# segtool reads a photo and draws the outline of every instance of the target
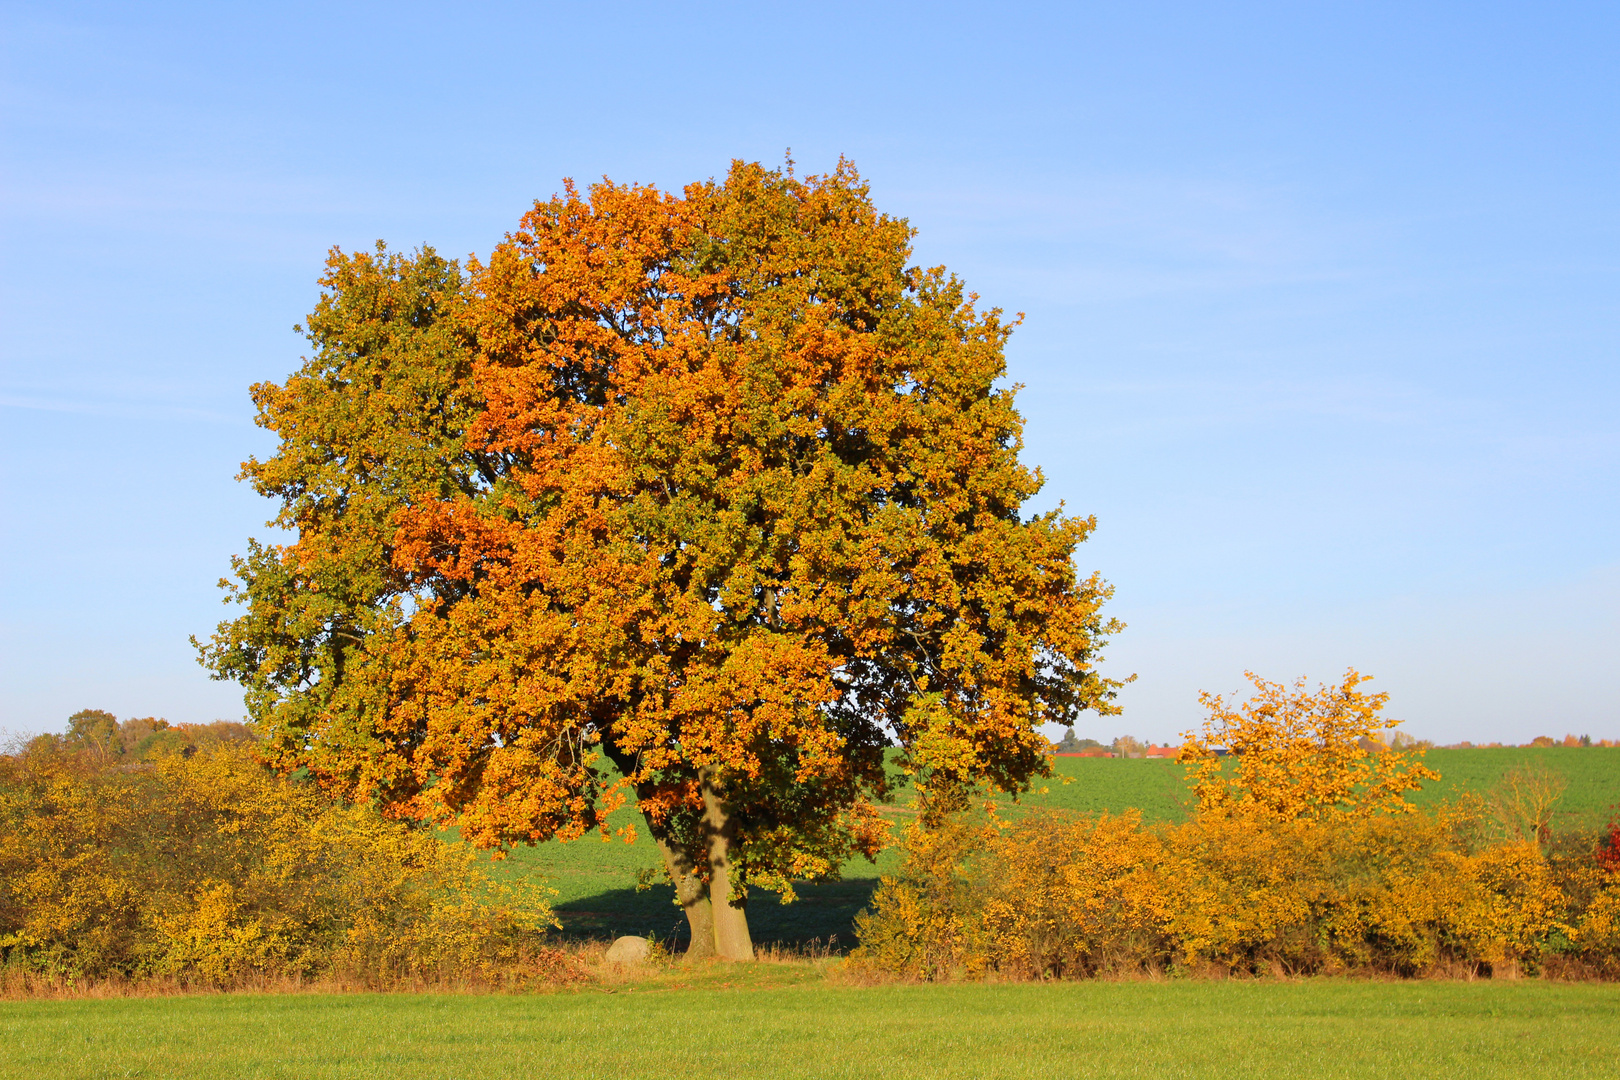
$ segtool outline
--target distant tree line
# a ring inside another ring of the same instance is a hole
[[[245,723],[221,720],[206,724],[174,724],[157,717],[131,718],[121,722],[112,713],[97,709],[85,709],[70,715],[67,730],[63,735],[45,734],[37,737],[30,745],[35,752],[44,752],[48,749],[84,751],[102,760],[148,761],[170,754],[193,754],[200,748],[253,741],[253,733]]]

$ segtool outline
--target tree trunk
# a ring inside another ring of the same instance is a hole
[[[705,772],[701,783],[705,810],[701,824],[706,846],[708,881],[684,848],[671,833],[666,824],[656,824],[650,814],[643,814],[676,890],[676,896],[689,925],[691,940],[682,960],[718,958],[730,960],[753,960],[753,951],[743,902],[731,903],[732,869],[728,854],[737,828],[712,783],[712,772]],[[623,775],[632,775],[634,761],[619,752],[610,741],[604,740],[604,750]]]
[[[713,922],[716,953],[722,960],[751,961],[754,955],[747,923],[744,898],[732,899],[732,868],[729,858],[729,851],[735,835],[735,819],[729,814],[712,782],[713,770],[705,770],[702,779],[702,792],[705,809],[704,832],[708,842],[709,868],[709,896]]]
[[[684,912],[690,931],[690,942],[682,960],[706,959],[716,955],[713,911],[708,891],[685,852],[662,836],[648,817],[648,824],[665,862],[666,869],[675,885],[677,900]]]
[[[682,960],[706,959],[716,956],[714,921],[708,889],[692,860],[682,846],[673,840],[667,825],[655,822],[652,815],[644,811],[643,817],[663,859],[667,871],[676,891],[676,898],[688,922],[690,941]],[[633,759],[619,751],[610,739],[604,739],[603,750],[624,776],[633,775],[635,764]],[[647,790],[637,790],[638,799],[648,796]]]

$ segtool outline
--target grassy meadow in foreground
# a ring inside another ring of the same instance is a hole
[[[412,1078],[600,1077],[622,1080],[644,1077],[1243,1077],[1442,1078],[1612,1077],[1620,1073],[1620,986],[1526,982],[1167,982],[851,987],[826,985],[810,965],[760,965],[753,974],[719,966],[699,973],[540,996],[236,995],[0,1003],[0,1076],[45,1080],[109,1077],[192,1078]],[[712,985],[677,989],[677,977]]]

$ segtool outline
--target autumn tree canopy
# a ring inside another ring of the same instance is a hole
[[[1115,684],[1096,672],[1097,650],[1117,626],[1099,612],[1109,587],[1077,575],[1072,558],[1094,520],[1020,511],[1042,479],[1019,461],[1022,421],[1002,380],[1009,323],[944,270],[909,267],[911,227],[877,211],[851,165],[817,178],[736,162],[724,182],[692,183],[680,195],[606,182],[539,203],[489,256],[462,267],[433,253],[332,253],[307,330],[313,354],[285,383],[254,386],[260,424],[281,437],[274,456],[245,463],[243,477],[282,505],[276,522],[297,534],[290,546],[251,544],[229,589],[246,610],[199,647],[215,677],[238,680],[278,762],[400,816],[451,823],[486,847],[581,836],[625,797],[635,800],[661,850],[692,928],[692,954],[749,957],[746,891],[835,874],[841,861],[882,841],[874,805],[892,794],[884,748],[898,745],[902,767],[936,790],[979,782],[1016,792],[1048,767],[1043,723],[1071,723],[1081,709],[1111,712]]]

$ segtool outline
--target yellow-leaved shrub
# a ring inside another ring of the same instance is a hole
[[[334,802],[314,785],[276,776],[258,763],[246,743],[224,743],[133,764],[109,764],[47,744],[0,759],[0,962],[8,969],[72,977],[169,977],[223,985],[246,977],[331,974],[381,982],[403,977],[471,976],[516,964],[539,948],[552,919],[545,892],[530,882],[496,879],[476,852],[362,807]]]
[[[983,977],[1054,978],[1149,972],[1272,974],[1515,974],[1554,965],[1590,974],[1620,975],[1620,832],[1595,853],[1589,842],[1552,852],[1537,829],[1503,830],[1479,801],[1420,814],[1402,795],[1434,775],[1415,754],[1391,753],[1376,741],[1384,697],[1359,692],[1364,678],[1351,671],[1341,684],[1314,693],[1255,680],[1259,694],[1236,709],[1206,694],[1212,717],[1201,738],[1189,736],[1181,758],[1192,765],[1196,808],[1187,822],[1147,824],[1137,815],[1035,813],[1009,824],[990,812],[927,813],[904,832],[906,859],[899,874],[883,878],[870,909],[858,916],[856,962],[918,978]]]
[[[859,960],[912,977],[1077,977],[1138,972],[1324,974],[1371,971],[1402,975],[1533,971],[1553,956],[1577,956],[1600,970],[1620,953],[1620,888],[1613,879],[1592,890],[1583,905],[1567,886],[1577,867],[1549,859],[1537,846],[1519,841],[1479,843],[1466,817],[1430,814],[1337,821],[1242,821],[1230,818],[1150,825],[1134,815],[1040,813],[1010,824],[950,822],[943,830],[912,826],[904,834],[908,858],[900,874],[884,878],[869,910],[858,917]]]

